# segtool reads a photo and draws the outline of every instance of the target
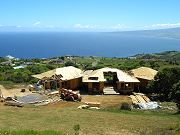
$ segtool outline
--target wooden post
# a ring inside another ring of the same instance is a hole
[[[91,93],[92,93],[92,82],[88,82],[88,92]]]
[[[104,82],[99,82],[99,87],[100,93],[103,93],[104,86]]]
[[[56,85],[56,91],[57,89],[57,81],[55,81]]]
[[[43,86],[44,90],[44,94],[45,93],[46,83],[45,81]]]

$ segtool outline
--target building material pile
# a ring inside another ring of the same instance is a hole
[[[85,102],[85,105],[82,105],[77,108],[80,109],[89,109],[87,108],[92,109],[100,109],[100,103],[98,102]]]
[[[133,95],[130,95],[130,97],[132,100],[132,102],[135,108],[144,109],[153,109],[160,108],[160,107],[157,102],[154,102],[150,101],[150,99],[148,97],[141,93],[133,93]]]

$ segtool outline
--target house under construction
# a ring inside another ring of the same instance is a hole
[[[33,75],[33,77],[38,78],[40,83],[41,84],[42,84],[45,90],[48,89],[52,89],[63,88],[68,89],[75,90],[82,86],[82,78],[83,74],[82,70],[79,69],[72,66],[68,66],[70,67],[65,67],[59,68],[42,73],[37,75]]]
[[[149,82],[149,81],[154,80],[154,78],[158,71],[155,70],[148,67],[142,67],[135,69],[131,70],[131,72],[140,82],[138,86],[137,85],[135,86],[138,91],[140,91],[144,93],[148,92],[147,90],[147,86]]]
[[[104,68],[96,70],[91,70],[85,71],[83,77],[82,81],[84,86],[87,88],[89,93],[93,93],[95,92],[103,94],[106,90],[111,89],[118,93],[129,93],[133,91],[134,89],[135,84],[138,84],[140,81],[134,77],[123,71],[118,69],[112,68],[107,68],[109,67],[105,68]]]
[[[81,87],[83,91],[87,90],[89,94],[93,93],[106,94],[108,90],[115,93],[129,93],[137,89],[137,90],[141,90],[141,89],[145,90],[149,81],[154,79],[154,77],[157,73],[157,71],[146,67],[142,67],[137,69],[131,70],[131,75],[128,73],[118,69],[114,68],[107,68],[109,67],[99,69],[97,70],[91,70],[83,71],[80,69],[70,66],[69,67],[65,67],[59,68],[45,72],[41,74],[35,75],[32,76],[40,80],[39,83],[43,86],[45,90],[48,89],[57,89],[62,88],[74,90],[79,90]]]

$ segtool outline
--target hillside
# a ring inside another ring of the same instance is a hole
[[[118,109],[113,108],[97,110],[85,110],[77,109],[77,106],[79,106],[79,103],[73,102],[59,102],[61,103],[56,103],[52,105],[45,106],[39,107],[33,107],[29,106],[21,108],[15,107],[3,106],[0,102],[0,114],[1,118],[0,123],[0,135],[30,135],[31,133],[27,134],[23,134],[23,130],[34,130],[37,132],[48,132],[45,130],[55,130],[52,132],[57,132],[61,131],[68,135],[74,135],[73,127],[78,124],[80,128],[80,135],[138,135],[143,134],[150,135],[159,133],[164,134],[166,133],[170,135],[177,132],[178,134],[179,126],[179,115],[175,115],[171,112],[167,112],[151,111],[137,111],[139,110],[132,111],[125,111]],[[1,131],[3,129],[9,131],[16,131],[18,134],[12,134],[14,133],[8,134],[6,133],[2,134]],[[60,135],[54,133],[49,135]],[[115,100],[120,102],[122,100]],[[35,134],[38,135],[43,135],[41,134]]]
[[[158,59],[168,61],[180,61],[180,51],[167,51],[159,53],[147,54],[138,54],[132,57],[135,57],[139,59]]]

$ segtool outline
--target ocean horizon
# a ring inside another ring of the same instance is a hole
[[[156,53],[164,51],[169,51],[173,50],[180,51],[180,39],[165,38],[159,37],[153,37],[123,34],[124,33],[98,32],[0,32],[0,57],[3,57],[7,55],[11,55],[18,58],[47,58],[61,56],[69,55],[78,56],[91,56],[114,57],[127,57],[143,53]]]

